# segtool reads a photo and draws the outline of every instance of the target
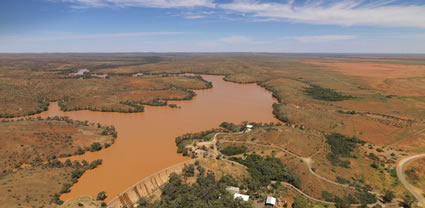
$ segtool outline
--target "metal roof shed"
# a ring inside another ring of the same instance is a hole
[[[249,200],[249,196],[248,195],[238,194],[240,193],[235,193],[234,195],[234,199],[239,198],[240,198],[244,201],[248,201]]]
[[[276,202],[276,198],[272,197],[267,197],[266,202],[266,203],[264,204],[269,205],[275,206]]]

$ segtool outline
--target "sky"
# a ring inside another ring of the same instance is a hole
[[[425,0],[0,0],[0,53],[89,52],[274,52],[299,53],[425,53]]]

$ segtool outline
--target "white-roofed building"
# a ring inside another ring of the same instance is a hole
[[[253,126],[253,125],[248,124],[247,126],[246,124],[246,128],[245,132],[248,132],[252,130]]]
[[[244,201],[248,201],[249,200],[249,196],[247,195],[236,193],[234,195],[234,199],[239,198],[240,198]]]
[[[265,205],[274,206],[276,205],[276,198],[272,197],[268,196],[270,197],[267,197]]]

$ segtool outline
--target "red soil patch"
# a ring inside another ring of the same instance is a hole
[[[305,61],[306,64],[310,64],[322,66],[326,67],[321,69],[334,71],[342,73],[346,75],[363,78],[370,87],[388,92],[388,93],[403,96],[425,96],[425,91],[417,88],[410,88],[411,84],[404,79],[413,78],[425,77],[425,66],[421,65],[404,65],[398,64],[376,63],[352,63],[331,61],[327,62],[311,61]],[[416,82],[420,82],[424,80],[416,78]]]

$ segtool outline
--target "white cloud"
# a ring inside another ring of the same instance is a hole
[[[357,37],[350,35],[322,35],[318,36],[301,36],[293,37],[295,40],[303,42],[323,42],[338,41],[355,39]]]
[[[206,17],[207,16],[199,15],[188,15],[184,16],[184,18],[189,19],[201,19]]]
[[[221,42],[230,43],[238,43],[249,42],[253,40],[249,37],[243,36],[228,36],[230,37],[225,37],[220,39]]]
[[[258,21],[284,21],[300,23],[318,24],[341,25],[347,26],[356,25],[398,27],[404,27],[425,28],[425,3],[417,4],[411,3],[401,0],[334,0],[330,1],[320,0],[308,0],[301,4],[294,0],[288,0],[284,3],[270,2],[266,0],[234,0],[229,3],[220,3],[216,0],[48,0],[56,2],[66,2],[71,3],[73,8],[110,7],[138,7],[161,8],[195,8],[200,7],[213,9],[217,12],[221,12],[241,15],[245,17],[256,17]],[[198,19],[208,15],[186,15],[186,19]]]
[[[209,7],[213,8],[215,5],[212,0],[50,0],[53,1],[57,1],[73,3],[73,6],[77,8],[100,7],[140,7],[161,8],[179,8],[202,7]]]
[[[358,25],[400,27],[408,27],[425,28],[425,6],[421,5],[391,4],[400,1],[390,0],[378,0],[371,2],[363,0],[352,0],[332,1],[330,4],[329,1],[311,0],[302,5],[296,5],[293,0],[286,3],[268,3],[263,1],[247,0],[235,0],[230,3],[217,5],[219,8],[245,14],[250,14],[256,17],[269,18],[275,18],[286,21],[316,24],[346,25],[344,26]]]
[[[2,39],[6,39],[14,41],[45,41],[66,40],[89,39],[106,39],[113,38],[136,37],[156,36],[171,35],[176,35],[185,34],[182,32],[124,32],[122,33],[109,33],[87,34],[76,34],[72,33],[66,34],[62,34],[42,36],[35,36],[27,37],[29,36],[19,37],[15,36],[11,37],[0,37]]]

